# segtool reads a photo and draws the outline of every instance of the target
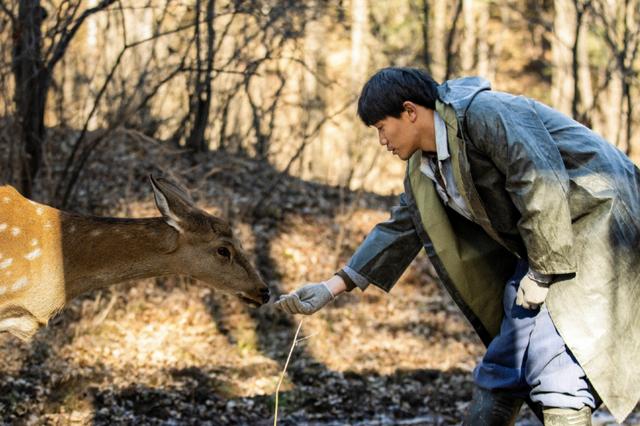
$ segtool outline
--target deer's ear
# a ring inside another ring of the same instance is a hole
[[[149,177],[154,193],[155,202],[157,207],[163,216],[166,222],[180,233],[184,232],[186,228],[185,219],[190,211],[194,208],[192,202],[184,190],[166,179],[160,178],[154,178],[151,174]]]

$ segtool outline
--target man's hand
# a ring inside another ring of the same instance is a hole
[[[291,314],[299,314],[310,315],[318,311],[334,298],[334,295],[325,282],[322,283],[308,284],[286,295],[282,295],[276,303],[274,304],[285,312]]]
[[[549,284],[535,280],[530,276],[531,272],[521,279],[517,292],[516,299],[516,305],[521,306],[526,309],[537,309],[542,305],[547,295],[549,288]]]

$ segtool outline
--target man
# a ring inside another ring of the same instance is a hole
[[[376,225],[343,269],[325,282],[306,285],[276,302],[286,313],[314,314],[341,292],[357,287],[364,290],[370,282],[388,292],[414,257],[424,246],[443,284],[489,349],[473,373],[476,389],[464,424],[512,425],[524,399],[548,425],[591,425],[591,413],[602,400],[619,422],[627,416],[640,398],[640,364],[636,362],[640,343],[640,315],[635,314],[639,304],[640,172],[625,155],[587,128],[543,104],[524,97],[491,91],[488,82],[478,78],[467,78],[439,84],[419,69],[389,68],[380,70],[363,87],[357,112],[365,124],[377,127],[380,143],[408,163],[404,193],[388,221]]]

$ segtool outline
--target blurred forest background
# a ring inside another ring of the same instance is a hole
[[[635,103],[640,93],[640,0],[172,0],[0,0],[0,182],[11,184],[33,199],[78,212],[119,216],[156,216],[145,176],[151,172],[167,174],[186,187],[203,207],[229,218],[275,293],[290,291],[304,281],[324,279],[346,260],[373,224],[384,219],[401,187],[405,164],[382,153],[374,131],[360,124],[355,112],[359,89],[374,71],[388,65],[424,67],[437,81],[477,74],[490,80],[494,89],[532,96],[587,124],[634,159],[640,159],[640,110]],[[0,422],[38,424],[267,424],[273,413],[273,393],[298,321],[267,307],[252,311],[233,298],[192,285],[185,279],[144,280],[83,297],[63,312],[28,345],[0,335]],[[281,401],[281,424],[456,424],[471,396],[470,371],[484,349],[451,301],[436,284],[429,261],[421,255],[388,298],[375,289],[347,295],[305,322],[303,331],[310,336],[295,354]]]
[[[640,138],[640,112],[634,108],[639,89],[640,3],[636,0],[556,0],[536,1],[438,0],[213,1],[108,0],[64,1],[0,1],[0,110],[3,148],[10,150],[2,169],[2,180],[15,183],[26,195],[40,179],[53,189],[47,201],[67,206],[84,168],[92,161],[92,151],[118,129],[131,130],[192,152],[218,150],[263,160],[302,179],[387,193],[400,188],[397,178],[404,170],[401,164],[379,160],[373,136],[356,118],[355,103],[361,86],[376,69],[391,65],[424,67],[439,81],[466,75],[482,75],[493,83],[493,88],[536,97],[588,125],[633,157]],[[64,130],[71,141],[60,178],[50,183],[51,169],[43,155],[47,144],[54,150],[60,143],[54,130]]]

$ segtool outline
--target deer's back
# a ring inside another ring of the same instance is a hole
[[[3,311],[20,308],[29,312],[40,322],[45,323],[53,313],[64,305],[64,273],[63,269],[59,210],[34,202],[23,197],[12,186],[0,186],[0,317]]]

